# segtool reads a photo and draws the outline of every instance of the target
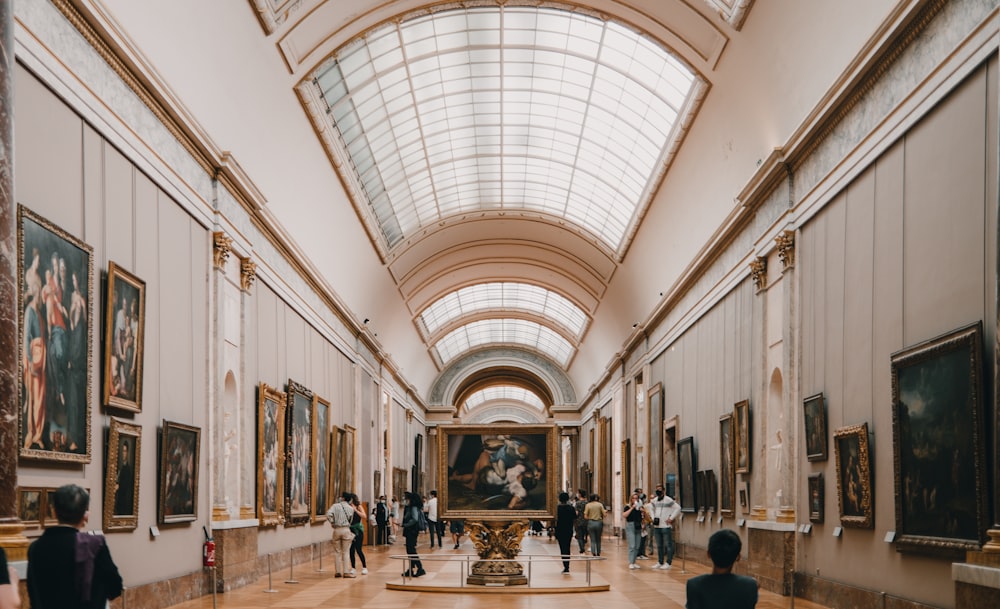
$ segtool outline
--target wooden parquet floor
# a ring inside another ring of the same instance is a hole
[[[318,562],[295,565],[294,576],[299,584],[286,584],[288,569],[272,574],[273,593],[267,593],[267,576],[252,584],[217,596],[214,605],[220,609],[306,609],[310,608],[363,609],[683,609],[685,601],[685,582],[691,577],[708,571],[706,567],[676,558],[670,571],[650,569],[656,560],[639,561],[640,570],[628,570],[626,544],[607,537],[603,544],[603,561],[592,562],[591,584],[610,584],[610,591],[557,594],[522,594],[431,592],[386,589],[386,583],[402,584],[403,561],[389,557],[403,553],[402,544],[366,549],[369,574],[363,576],[358,562],[356,579],[334,578],[332,555],[324,558],[323,573],[316,572]],[[467,537],[458,549],[429,549],[426,539],[422,539],[418,548],[428,574],[422,578],[406,580],[414,584],[459,586],[461,581],[460,557],[475,553]],[[585,585],[585,567],[574,562],[568,575],[561,574],[561,561],[540,560],[532,564],[532,586],[543,587]],[[522,545],[524,554],[558,557],[558,546],[554,540],[528,536]],[[761,590],[757,609],[787,609],[792,607],[792,599]],[[211,595],[177,605],[171,609],[213,609],[213,599]],[[828,609],[824,606],[796,598],[795,609]]]

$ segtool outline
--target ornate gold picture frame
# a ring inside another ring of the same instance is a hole
[[[537,519],[541,520],[555,518],[556,496],[560,478],[557,454],[558,435],[556,426],[494,424],[490,425],[444,425],[438,427],[438,442],[439,518],[449,519],[454,518],[485,520]]]
[[[312,406],[313,429],[312,438],[312,501],[311,518],[313,522],[326,521],[325,512],[334,501],[330,494],[329,475],[331,451],[330,438],[330,402],[314,394]]]
[[[107,465],[104,489],[103,522],[103,531],[131,531],[137,527],[140,489],[141,437],[141,426],[111,417],[107,443]]]
[[[745,474],[750,473],[752,463],[750,421],[751,412],[748,400],[743,400],[734,404],[734,445],[735,473]]]
[[[721,516],[735,516],[736,497],[733,438],[733,414],[725,414],[719,418],[720,448],[720,463],[719,474],[720,496],[719,505]]]
[[[286,394],[264,383],[260,383],[258,391],[257,464],[257,515],[260,526],[275,526],[283,522],[285,482],[285,450]]]
[[[310,521],[312,504],[312,442],[313,424],[312,413],[313,393],[302,385],[290,379],[287,387],[286,464],[286,494],[285,525],[301,525]]]
[[[834,433],[834,443],[836,463],[838,498],[841,524],[846,527],[863,528],[874,528],[873,500],[868,425],[865,423],[838,429]]]
[[[105,329],[103,379],[103,401],[106,406],[134,412],[142,412],[142,390],[144,351],[145,302],[145,282],[111,261],[108,268],[107,291],[105,306]]]
[[[189,425],[164,420],[162,426],[161,448],[159,468],[160,476],[158,519],[159,523],[170,523],[194,521],[197,517],[198,484],[200,441],[200,429]]]

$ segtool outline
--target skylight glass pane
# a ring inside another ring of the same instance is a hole
[[[511,385],[496,385],[474,392],[468,396],[463,406],[466,411],[470,410],[488,402],[503,402],[529,405],[539,410],[544,410],[544,403],[536,393],[525,388]]]
[[[522,6],[490,6],[466,8],[444,8],[401,22],[387,24],[346,46],[312,74],[368,200],[366,215],[373,215],[388,248],[447,214],[478,209],[536,209],[566,217],[603,240],[611,250],[621,251],[626,235],[654,189],[658,163],[672,146],[673,125],[695,83],[694,74],[654,41],[622,24],[563,9]],[[421,174],[429,183],[403,186],[397,181],[417,179]],[[382,183],[391,173],[394,186],[387,189]],[[421,136],[425,141],[416,149],[409,144]]]
[[[489,282],[465,287],[445,295],[430,305],[418,316],[428,334],[432,335],[445,326],[462,317],[484,311],[521,311],[535,314],[555,321],[579,340],[582,336],[588,318],[583,310],[560,294],[536,285],[514,282]]]
[[[532,321],[517,319],[488,319],[475,321],[455,329],[433,345],[441,360],[446,364],[472,348],[491,345],[521,345],[537,351],[547,356],[563,367],[567,366],[574,350],[572,345],[560,335],[551,329]]]

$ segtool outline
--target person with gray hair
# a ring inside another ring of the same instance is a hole
[[[52,495],[58,525],[49,528],[29,546],[27,575],[26,580],[30,604],[33,609],[104,609],[108,600],[120,597],[123,591],[123,581],[102,535],[89,534],[82,531],[88,522],[90,497],[84,489],[73,483],[58,488]]]

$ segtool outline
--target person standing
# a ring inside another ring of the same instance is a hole
[[[653,535],[657,548],[658,563],[651,568],[656,569],[667,570],[671,568],[674,554],[673,523],[682,510],[680,504],[670,497],[666,496],[662,485],[657,485],[654,498],[649,505],[649,509],[653,519],[652,527]]]
[[[16,571],[12,567],[8,566],[5,551],[0,547],[0,609],[19,609],[21,606],[21,602],[18,589],[18,576]]]
[[[444,530],[444,522],[439,520],[437,490],[431,490],[430,497],[424,510],[427,516],[430,539],[430,547],[434,549],[436,537],[438,549],[442,548],[442,538]]]
[[[391,536],[390,543],[397,537],[399,533],[400,519],[399,502],[396,497],[392,497],[390,506],[390,534]]]
[[[330,506],[326,513],[327,520],[331,523],[333,529],[332,538],[334,554],[335,577],[355,577],[348,569],[349,561],[349,549],[354,541],[354,535],[350,527],[355,511],[351,503],[352,493],[345,491],[342,496],[340,501]]]
[[[563,560],[563,569],[562,573],[569,573],[570,559],[570,548],[574,530],[574,523],[577,515],[576,510],[573,506],[569,504],[569,494],[565,492],[561,492],[559,496],[559,504],[557,508],[555,527],[555,536],[558,542]]]
[[[376,534],[376,545],[384,545],[388,544],[388,524],[389,512],[385,496],[381,495],[375,508]]]
[[[708,554],[713,564],[712,572],[691,578],[686,585],[686,609],[752,609],[756,606],[758,598],[758,584],[753,578],[732,573],[733,566],[740,558],[742,543],[740,537],[731,529],[721,529],[710,536],[708,546]]]
[[[574,526],[580,554],[585,554],[588,534],[587,529],[587,521],[584,516],[584,512],[587,502],[586,495],[583,489],[578,489],[576,498],[574,505],[577,515]]]
[[[367,576],[366,558],[363,550],[364,528],[365,515],[358,498],[356,494],[352,494],[351,504],[354,511],[350,527],[354,537],[349,551],[349,555],[351,567],[350,572],[350,576],[355,576],[356,572],[355,570],[356,562],[355,555],[359,556],[362,566],[362,574]]]
[[[402,577],[419,577],[425,575],[425,571],[417,553],[417,541],[420,531],[420,515],[423,508],[422,500],[418,494],[411,492],[405,492],[404,498],[402,528],[405,541],[406,552],[409,556],[409,568],[403,572]]]
[[[633,570],[641,568],[636,563],[640,544],[642,521],[642,503],[639,494],[633,493],[628,504],[623,508],[623,515],[626,521],[625,525],[625,529],[628,546],[628,568]]]
[[[599,495],[595,493],[590,495],[590,500],[586,505],[584,511],[584,517],[587,522],[587,532],[590,540],[591,552],[593,556],[601,556],[601,539],[603,532],[603,521],[606,511],[603,505],[599,501]]]
[[[27,587],[30,606],[34,609],[104,609],[108,600],[122,596],[123,582],[103,536],[84,533],[82,529],[89,520],[89,493],[77,485],[69,484],[58,488],[52,495],[58,525],[49,528],[28,547]]]
[[[460,541],[465,532],[464,529],[464,521],[460,519],[452,519],[449,523],[449,528],[454,544],[453,549],[459,549]]]

